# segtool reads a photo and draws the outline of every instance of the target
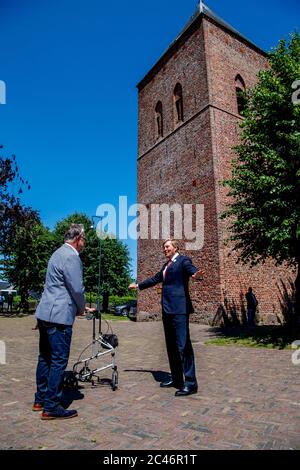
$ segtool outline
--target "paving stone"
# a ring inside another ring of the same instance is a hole
[[[6,342],[7,352],[7,365],[0,365],[0,428],[2,449],[99,449],[103,450],[124,449],[172,450],[223,449],[300,449],[300,426],[299,375],[300,367],[292,364],[290,351],[254,349],[205,345],[205,341],[213,335],[208,326],[191,324],[191,334],[194,345],[199,390],[198,394],[179,399],[174,396],[175,389],[163,389],[159,387],[158,377],[169,372],[161,322],[145,323],[113,322],[112,326],[121,341],[115,357],[119,375],[119,387],[114,393],[109,385],[98,384],[94,388],[88,383],[80,383],[83,399],[73,401],[71,408],[76,408],[79,414],[78,418],[62,421],[42,421],[39,414],[31,411],[35,388],[35,372],[38,350],[38,332],[31,329],[35,325],[34,317],[10,318],[0,317],[0,339]],[[91,342],[92,324],[81,319],[75,323],[70,361],[67,370],[71,370],[82,350]],[[100,372],[101,379],[111,379],[112,369]],[[99,358],[96,366],[103,365],[103,359]]]

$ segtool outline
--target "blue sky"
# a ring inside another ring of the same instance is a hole
[[[195,10],[198,2],[194,0],[106,1],[97,0],[0,0],[0,40],[1,45],[0,80],[5,81],[7,88],[7,105],[0,105],[0,143],[4,145],[6,155],[16,154],[22,174],[29,179],[32,189],[22,195],[22,201],[38,210],[45,225],[53,229],[56,222],[76,211],[94,215],[99,204],[108,203],[118,206],[118,196],[127,195],[129,205],[136,202],[137,164],[137,96],[136,85],[179,33]],[[300,25],[300,2],[296,0],[272,0],[244,2],[235,0],[210,0],[206,3],[213,11],[263,49],[267,51]],[[128,241],[134,272],[136,265],[136,241]]]

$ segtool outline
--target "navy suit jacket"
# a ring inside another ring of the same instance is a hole
[[[154,286],[162,282],[162,296],[161,301],[163,312],[167,314],[186,314],[193,313],[194,311],[190,297],[189,290],[189,278],[199,270],[192,264],[191,259],[180,254],[170,265],[167,269],[165,279],[163,279],[163,271],[168,263],[165,263],[161,270],[154,276],[138,284],[140,291]]]

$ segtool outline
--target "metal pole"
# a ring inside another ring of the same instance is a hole
[[[93,343],[95,343],[95,336],[96,338],[95,329],[95,316],[93,316]]]
[[[97,311],[99,322],[99,336],[101,333],[101,300],[100,302],[101,289],[100,285],[101,279],[101,245],[102,225],[102,217],[100,216],[92,216],[93,223],[93,227],[95,228],[97,235],[97,231],[96,222],[93,220],[97,218],[100,219],[100,226],[99,247],[99,252],[98,271],[98,276],[97,297]],[[93,324],[93,337],[95,341],[95,317],[94,315]]]
[[[101,290],[100,286],[101,278],[101,246],[102,226],[102,216],[100,219],[100,227],[99,246],[99,260],[98,285],[98,302],[97,309],[99,313],[99,336],[101,333],[101,304],[100,300]]]

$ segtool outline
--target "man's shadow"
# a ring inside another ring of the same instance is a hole
[[[84,398],[84,394],[79,391],[84,387],[78,385],[78,381],[75,383],[71,381],[71,382],[67,383],[65,380],[63,389],[61,402],[62,406],[66,409],[76,400],[80,400]],[[65,374],[65,378],[72,379],[73,373],[72,371],[66,371]]]
[[[61,405],[66,409],[76,400],[81,400],[84,398],[84,394],[79,391],[81,390],[75,389],[64,389],[63,391]]]
[[[124,372],[134,372],[151,373],[153,377],[156,382],[166,382],[170,380],[172,378],[170,373],[163,371],[159,371],[144,369],[124,369]]]

